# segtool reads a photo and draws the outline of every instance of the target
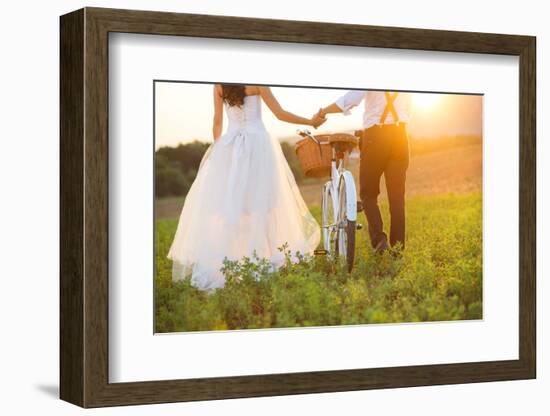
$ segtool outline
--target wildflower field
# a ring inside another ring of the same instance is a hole
[[[211,293],[200,292],[187,282],[171,282],[171,262],[166,258],[177,224],[177,218],[156,218],[155,332],[169,332],[340,325],[482,319],[482,196],[480,190],[455,194],[443,193],[411,196],[407,201],[407,247],[399,257],[391,254],[376,255],[371,250],[366,229],[358,231],[355,267],[349,274],[340,263],[324,256],[304,257],[297,263],[290,262],[275,272],[270,272],[267,263],[251,259],[243,259],[237,262],[226,262],[224,268],[227,280],[226,287]],[[388,209],[384,199],[380,200],[385,223],[389,224]],[[319,222],[320,212],[318,206],[312,206],[312,212]],[[360,221],[366,223],[364,215],[360,214]]]

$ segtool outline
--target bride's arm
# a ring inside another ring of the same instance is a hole
[[[311,118],[305,118],[292,113],[283,109],[278,101],[273,94],[269,87],[259,87],[261,97],[268,107],[277,118],[282,121],[295,124],[309,125],[316,128],[322,124],[327,120],[317,114]]]
[[[213,130],[213,137],[215,141],[221,136],[221,132],[223,127],[223,101],[221,93],[221,89],[219,85],[214,85],[214,107]]]

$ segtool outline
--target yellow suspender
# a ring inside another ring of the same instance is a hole
[[[393,94],[389,92],[384,92],[386,100],[386,105],[384,110],[380,118],[380,124],[384,124],[389,113],[391,112],[393,116],[395,124],[399,122],[399,118],[394,106],[394,102],[397,97],[399,93],[397,92],[393,93]]]

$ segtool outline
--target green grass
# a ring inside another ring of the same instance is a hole
[[[342,265],[324,257],[304,258],[297,263],[289,262],[276,272],[269,272],[264,262],[244,261],[226,263],[227,287],[209,294],[197,290],[186,281],[174,283],[171,279],[171,262],[165,258],[177,226],[177,220],[156,220],[156,269],[155,282],[156,332],[166,332],[229,329],[289,327],[482,319],[482,205],[481,192],[471,194],[416,197],[407,201],[407,247],[400,258],[387,253],[381,256],[372,253],[366,229],[358,231],[355,269],[349,274],[344,272]],[[388,224],[387,206],[382,204],[385,224]],[[315,206],[312,211],[318,219],[321,212]],[[361,213],[360,221],[366,221]]]

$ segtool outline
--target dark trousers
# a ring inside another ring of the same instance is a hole
[[[387,241],[387,237],[383,230],[383,223],[377,200],[380,192],[380,179],[384,173],[389,204],[391,222],[389,243],[393,246],[399,243],[404,249],[405,243],[405,191],[406,173],[409,163],[409,150],[407,130],[405,124],[398,125],[374,126],[363,131],[361,144],[360,181],[360,195],[368,223],[368,229],[372,246],[377,247],[383,240]]]

